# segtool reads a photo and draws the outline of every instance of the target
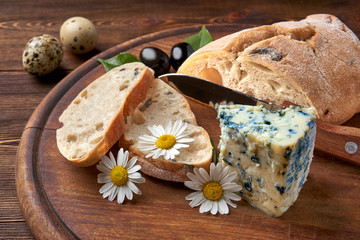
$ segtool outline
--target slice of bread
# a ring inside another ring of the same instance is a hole
[[[318,118],[331,123],[340,124],[348,120],[356,113],[360,111],[360,42],[356,35],[336,17],[328,14],[311,15],[300,21],[281,22],[276,24],[248,29],[223,37],[203,47],[189,57],[178,70],[178,72],[204,78],[231,88],[277,104],[282,104],[287,101],[305,107],[315,107]]]
[[[56,131],[57,144],[61,154],[70,161],[79,166],[84,167],[92,165],[99,161],[100,157],[108,152],[108,151],[119,139],[123,133],[124,129],[124,116],[130,115],[144,98],[154,78],[154,74],[152,70],[141,63],[137,62],[123,65],[113,69],[97,79],[90,84],[82,91],[78,95],[63,112],[59,119],[63,126]]]
[[[124,133],[119,142],[119,146],[129,150],[131,156],[138,156],[138,163],[142,166],[141,171],[148,175],[164,180],[180,182],[187,180],[186,174],[195,167],[202,167],[208,169],[212,158],[212,146],[207,131],[197,124],[195,116],[192,111],[188,102],[185,97],[160,79],[155,79],[148,92],[146,97],[131,116],[127,117]],[[165,127],[169,120],[173,122],[177,120],[181,120],[187,123],[187,131],[191,131],[189,138],[194,138],[195,142],[189,143],[189,147],[179,149],[180,154],[175,156],[174,160],[165,160],[162,156],[157,159],[149,158],[144,157],[148,154],[139,150],[139,136],[146,134],[150,134],[148,127],[155,125],[161,125]]]

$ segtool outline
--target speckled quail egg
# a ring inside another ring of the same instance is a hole
[[[41,76],[50,73],[59,67],[63,57],[63,50],[59,41],[56,37],[46,34],[42,34],[44,35],[34,37],[28,41],[23,52],[22,59],[24,69],[31,74],[35,74]]]
[[[73,17],[66,20],[62,25],[60,29],[60,38],[64,46],[70,49],[73,53],[78,54],[83,54],[88,52],[95,48],[97,41],[98,35],[95,27],[93,23],[89,20],[85,18],[81,17]]]

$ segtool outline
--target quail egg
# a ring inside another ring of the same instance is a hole
[[[44,35],[34,37],[28,41],[23,52],[22,59],[24,69],[31,74],[35,74],[41,76],[50,73],[59,67],[61,61],[63,57],[63,50],[59,41],[56,37],[46,34],[42,34]]]
[[[85,18],[81,17],[73,17],[66,20],[62,25],[60,29],[60,38],[64,46],[70,49],[73,53],[78,54],[83,54],[89,52],[94,49],[97,42],[98,35],[95,27],[93,23],[89,20]]]

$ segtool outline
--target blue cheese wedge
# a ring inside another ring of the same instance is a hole
[[[221,134],[219,145],[219,159],[238,173],[236,181],[244,187],[239,194],[252,205],[269,215],[276,217],[282,215],[296,200],[309,172],[313,154],[316,131],[316,120],[314,108],[291,107],[277,111],[270,111],[261,106],[231,105],[218,105],[217,110],[220,122]]]

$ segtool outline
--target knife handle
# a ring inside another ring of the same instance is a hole
[[[323,121],[317,118],[317,131],[315,143],[315,149],[319,151],[343,160],[349,163],[354,164],[360,166],[360,128],[351,127],[331,124]]]

